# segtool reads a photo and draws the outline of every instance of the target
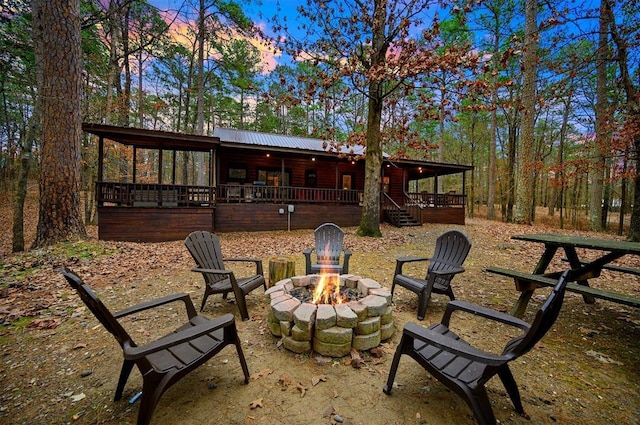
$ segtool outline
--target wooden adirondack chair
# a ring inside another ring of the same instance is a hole
[[[115,394],[114,401],[121,400],[126,382],[134,366],[138,367],[143,379],[143,386],[137,424],[146,424],[150,422],[157,403],[164,392],[181,379],[221,351],[226,345],[235,345],[244,375],[244,382],[249,383],[249,373],[238,336],[233,315],[229,314],[213,319],[209,319],[198,315],[188,294],[176,294],[141,303],[112,314],[88,285],[69,269],[64,268],[60,271],[88,308],[108,331],[115,337],[123,350],[123,363]],[[186,309],[188,321],[172,333],[139,347],[118,320],[126,316],[177,301],[184,302]]]
[[[432,293],[448,295],[451,300],[456,299],[450,284],[455,275],[464,271],[463,264],[471,248],[471,242],[461,231],[451,230],[438,237],[433,257],[405,257],[396,259],[396,267],[391,289],[392,297],[397,284],[419,295],[418,296],[418,309],[417,314],[418,320],[423,320],[426,313],[428,302]],[[410,276],[403,274],[403,266],[407,263],[428,261],[429,265],[424,279]]]
[[[324,223],[314,230],[315,242],[315,248],[309,248],[304,251],[306,274],[316,274],[322,272],[344,274],[348,273],[349,264],[349,260],[352,253],[349,249],[343,249],[344,232],[338,225],[331,223]],[[313,264],[312,253],[315,251],[316,262]],[[343,265],[340,264],[341,253],[343,257]]]
[[[201,273],[206,283],[205,290],[200,310],[202,311],[209,295],[221,293],[225,300],[229,292],[233,292],[243,321],[248,320],[249,316],[245,297],[248,293],[261,286],[266,290],[266,283],[263,272],[262,260],[255,258],[223,258],[219,238],[215,235],[206,231],[194,231],[185,240],[185,244],[197,265],[192,271]],[[255,274],[247,277],[237,278],[234,272],[225,268],[225,262],[247,262],[255,264]]]
[[[544,304],[538,311],[531,324],[507,314],[466,302],[452,301],[448,303],[441,323],[425,327],[412,322],[405,325],[400,343],[397,347],[386,384],[382,390],[387,394],[391,394],[395,377],[401,356],[405,354],[414,359],[433,376],[465,400],[471,409],[477,422],[482,425],[495,424],[496,420],[484,385],[494,376],[498,374],[518,414],[525,415],[517,385],[509,367],[509,362],[525,354],[532,349],[551,327],[557,318],[563,302],[568,271],[564,271]],[[451,314],[460,311],[519,328],[524,332],[508,341],[500,355],[487,352],[474,347],[455,334],[450,327]]]

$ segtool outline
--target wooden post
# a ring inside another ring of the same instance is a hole
[[[277,282],[281,280],[295,275],[295,260],[291,257],[277,257],[269,259],[269,279],[268,286],[271,287]]]

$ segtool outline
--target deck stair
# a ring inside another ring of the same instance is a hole
[[[422,225],[405,209],[403,208],[398,208],[394,206],[385,208],[386,217],[391,224],[397,227],[418,226]]]

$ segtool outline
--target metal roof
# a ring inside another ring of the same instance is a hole
[[[209,151],[217,145],[239,148],[252,149],[258,148],[269,150],[303,154],[323,154],[331,156],[341,153],[348,155],[364,155],[366,149],[362,146],[358,146],[335,148],[321,139],[265,133],[216,127],[213,136],[206,136],[101,124],[83,123],[82,127],[84,131],[128,145],[152,149],[157,148],[181,150]],[[473,169],[474,166],[405,159],[393,159],[384,152],[383,157],[388,164],[402,167],[408,170],[411,178],[419,178],[434,175],[442,175],[458,173]]]
[[[365,151],[364,146],[352,146],[332,147],[330,142],[320,139],[276,134],[217,127],[213,131],[213,136],[219,138],[223,145],[229,143],[247,145],[254,147],[259,146],[270,148],[292,150],[300,151],[300,150],[329,153],[340,153],[356,155],[364,155]]]

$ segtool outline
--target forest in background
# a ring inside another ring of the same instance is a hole
[[[379,118],[382,149],[394,156],[473,165],[475,170],[467,180],[468,212],[473,216],[477,205],[488,205],[488,217],[513,222],[520,174],[531,179],[532,193],[525,208],[546,207],[551,215],[560,207],[567,219],[576,220],[581,211],[589,214],[591,230],[602,230],[613,212],[629,212],[638,196],[640,50],[639,5],[638,1],[548,2],[500,0],[467,3],[406,0],[387,7],[382,50],[368,49],[376,44],[374,14],[358,8],[354,1],[325,2],[312,0],[298,10],[298,20],[285,19],[285,11],[273,10],[264,20],[246,12],[258,6],[252,2],[184,1],[161,9],[152,1],[112,0],[80,1],[82,121],[209,135],[215,126],[324,138],[330,143],[367,143],[371,99],[384,101]],[[38,127],[43,115],[36,106],[39,93],[30,1],[10,1],[0,10],[1,86],[0,171],[2,190],[16,190],[20,183],[41,174],[42,141]],[[91,219],[93,185],[97,177],[97,139],[81,135],[81,181],[86,219]],[[527,100],[525,70],[526,53],[534,50],[535,96]],[[534,126],[530,146],[525,143],[523,120],[533,109]],[[526,32],[525,6],[536,8],[535,32]],[[372,93],[371,81],[376,81],[377,98]]]

